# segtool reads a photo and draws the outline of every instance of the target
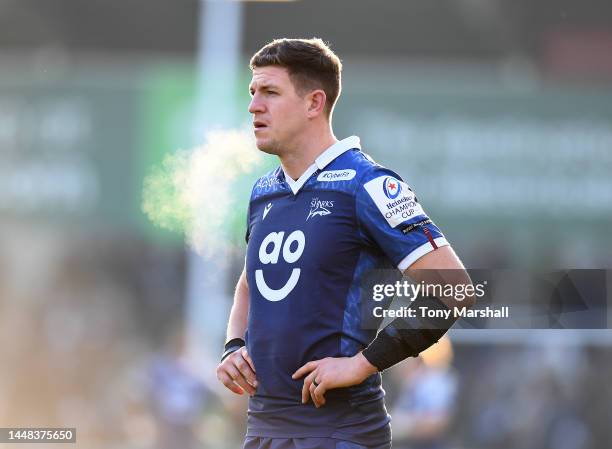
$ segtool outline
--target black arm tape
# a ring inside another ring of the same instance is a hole
[[[450,313],[449,317],[421,318],[421,307],[427,307],[427,310],[444,311],[450,309],[437,298],[433,297],[420,298],[414,302],[411,308],[416,310],[414,318],[397,318],[379,332],[369,346],[364,349],[362,353],[367,360],[380,371],[384,370],[409,357],[414,357],[434,344],[447,332],[456,320],[454,313]]]
[[[221,362],[231,354],[246,345],[245,341],[243,339],[239,338],[235,338],[230,340],[226,343],[224,347],[224,351],[221,358]]]

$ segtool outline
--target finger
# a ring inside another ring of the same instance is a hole
[[[312,361],[307,363],[298,369],[292,376],[293,379],[298,379],[302,377],[308,373],[309,372],[315,369],[318,365],[318,361]]]
[[[244,377],[236,367],[231,364],[227,366],[226,370],[228,374],[232,379],[234,383],[238,385],[250,395],[252,395],[255,393],[255,389],[248,383]]]
[[[318,375],[318,370],[316,370],[312,372],[305,378],[304,382],[303,397],[303,403],[307,403],[311,397],[311,392],[312,388],[316,387],[314,384],[315,380]]]
[[[305,404],[307,403],[310,397],[310,387],[316,375],[316,371],[312,371],[304,380],[304,382],[302,390],[302,403]]]
[[[251,368],[254,373],[256,373],[255,367],[253,362],[251,358],[248,353],[248,350],[245,348],[247,347],[242,347],[240,351],[241,354],[243,358],[247,361]]]
[[[222,364],[218,366],[216,372],[218,380],[227,388],[233,392],[240,395],[244,394],[244,390],[234,383],[231,377],[226,371],[227,365],[222,363]]]
[[[256,388],[257,382],[255,374],[251,369],[250,365],[244,359],[241,354],[237,354],[237,356],[232,359],[234,365],[249,384]]]
[[[305,404],[308,402],[310,394],[309,393],[309,383],[305,382],[307,381],[305,379],[302,389],[302,403]]]
[[[225,372],[223,372],[218,374],[218,379],[221,381],[223,385],[231,391],[241,396],[244,392],[244,390],[234,383],[230,376]]]
[[[309,394],[314,404],[317,408],[319,408],[321,404],[315,395],[315,389],[318,387],[312,382],[309,388]]]
[[[319,405],[320,406],[324,405],[326,401],[324,396],[326,391],[326,387],[325,387],[323,382],[322,382],[311,392],[313,396],[313,401],[317,400],[316,401]]]
[[[234,383],[241,387],[245,391],[250,395],[252,395],[255,393],[255,389],[235,367],[231,367],[228,369],[228,373],[232,379]]]

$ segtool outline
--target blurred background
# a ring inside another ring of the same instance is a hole
[[[244,435],[246,401],[223,391],[214,372],[222,346],[232,292],[244,259],[244,223],[250,181],[274,160],[264,160],[226,178],[237,186],[220,196],[203,189],[203,202],[223,203],[222,226],[201,230],[209,215],[200,211],[186,218],[172,208],[174,183],[163,188],[153,181],[172,179],[175,156],[204,144],[213,129],[238,129],[248,121],[248,60],[255,51],[275,37],[322,37],[344,60],[343,93],[334,115],[334,133],[340,138],[359,134],[364,150],[405,177],[468,267],[529,269],[608,268],[612,267],[612,5],[606,0],[454,0],[304,0],[298,1],[0,0],[0,426],[77,427],[77,446],[92,448],[239,448]],[[520,331],[458,330],[422,357],[397,366],[384,376],[389,409],[394,417],[394,448],[588,449],[612,447],[612,339],[608,330]],[[198,151],[216,161],[236,157],[223,137]],[[163,220],[154,211],[168,212]]]

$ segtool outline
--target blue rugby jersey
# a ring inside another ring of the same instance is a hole
[[[423,255],[448,243],[440,231],[425,214],[414,193],[395,173],[377,164],[360,150],[359,138],[353,136],[336,143],[319,156],[309,169],[296,181],[285,175],[281,166],[260,178],[252,190],[248,214],[246,271],[249,288],[250,302],[246,342],[256,369],[258,384],[257,392],[249,401],[247,436],[284,437],[331,437],[368,445],[383,444],[390,440],[389,419],[384,406],[380,374],[375,374],[358,386],[331,390],[326,393],[326,404],[320,408],[301,403],[302,380],[292,380],[291,375],[308,361],[331,357],[353,356],[368,345],[377,332],[362,327],[360,279],[369,270],[392,265],[403,270]]]

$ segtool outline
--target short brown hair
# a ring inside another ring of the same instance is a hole
[[[341,91],[341,79],[342,63],[338,57],[325,42],[318,38],[306,39],[284,39],[275,39],[256,52],[250,61],[251,71],[258,67],[273,66],[279,66],[287,69],[291,80],[298,94],[303,95],[315,89],[322,89],[326,95],[326,112],[329,117]]]

